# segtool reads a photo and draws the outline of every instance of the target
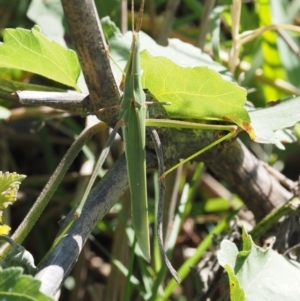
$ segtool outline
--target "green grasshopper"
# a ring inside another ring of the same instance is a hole
[[[146,260],[150,261],[151,257],[150,252],[148,210],[147,194],[146,171],[146,138],[145,140],[146,132],[145,120],[146,118],[146,96],[142,88],[141,77],[141,72],[139,54],[139,32],[141,27],[141,23],[144,5],[144,1],[142,1],[137,24],[136,29],[132,28],[132,39],[131,52],[125,68],[125,77],[122,78],[121,87],[125,90],[121,102],[121,107],[120,116],[124,121],[122,128],[123,137],[125,145],[125,153],[127,161],[127,166],[131,196],[132,216],[132,223],[139,245]],[[134,19],[133,0],[132,1],[132,27],[134,27],[133,22]]]
[[[213,130],[224,130],[229,132],[229,133],[199,151],[195,154],[176,165],[164,174],[160,167],[161,179],[168,173],[175,169],[180,165],[194,158],[212,147],[234,135],[237,129],[237,125],[229,125],[225,126],[194,123],[182,121],[170,120],[146,119],[146,97],[142,87],[141,78],[141,71],[139,55],[139,33],[143,14],[144,0],[142,0],[136,30],[132,29],[132,39],[131,52],[125,68],[125,74],[122,79],[120,87],[124,92],[121,101],[120,119],[113,130],[97,162],[90,180],[83,197],[75,213],[75,217],[79,216],[87,196],[108,153],[111,144],[119,128],[122,127],[123,139],[124,139],[130,190],[131,194],[132,218],[132,224],[135,231],[138,243],[146,260],[150,261],[150,251],[147,195],[146,176],[145,133],[146,126],[155,127],[166,127]],[[180,280],[165,254],[163,244],[161,226],[161,214],[163,198],[163,194],[161,194],[158,216],[158,233],[160,250],[163,258],[169,270],[175,279],[179,282]],[[163,166],[162,155],[157,152],[159,167]],[[133,1],[132,1],[132,20],[134,20]],[[156,145],[159,144],[157,137],[154,139]],[[160,189],[163,190],[163,184]]]
[[[141,81],[139,53],[139,38],[138,33],[140,29],[144,5],[142,0],[137,25],[134,31],[134,22],[132,21],[132,38],[131,52],[125,68],[125,72],[120,85],[120,89],[124,91],[121,101],[120,119],[113,130],[99,158],[81,201],[75,212],[75,217],[79,216],[88,194],[107,155],[111,144],[119,128],[122,127],[123,136],[125,147],[125,153],[127,161],[127,165],[132,208],[132,223],[136,234],[137,240],[144,256],[147,261],[151,260],[150,252],[148,212],[146,175],[145,134],[146,105],[145,103],[146,97],[142,87]],[[134,1],[132,0],[132,20],[134,19],[134,8],[133,10]]]
[[[139,54],[139,37],[138,35],[141,25],[144,3],[142,0],[136,29],[132,29],[133,34],[132,39],[131,52],[125,68],[125,72],[121,82],[120,89],[124,91],[121,101],[120,120],[116,125],[107,142],[96,164],[94,170],[81,201],[75,212],[74,216],[79,217],[88,194],[107,155],[114,138],[119,128],[122,127],[123,138],[125,145],[125,153],[127,161],[129,184],[131,195],[132,217],[132,222],[138,242],[144,257],[149,262],[151,258],[150,251],[148,211],[146,173],[146,153],[145,151],[146,141],[145,137],[146,133],[146,96],[142,88],[141,77],[141,72]],[[163,249],[162,228],[162,220],[163,194],[164,188],[161,180],[161,192],[158,220],[159,245],[162,256],[173,277],[179,282],[180,280],[168,259]],[[158,135],[153,134],[153,128],[150,133],[155,143],[158,155],[161,174],[163,173],[163,160]],[[133,0],[132,2],[132,20],[134,19]]]

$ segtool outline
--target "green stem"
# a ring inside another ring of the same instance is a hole
[[[172,253],[173,252],[180,229],[186,217],[191,209],[191,203],[197,189],[200,176],[203,171],[203,163],[200,163],[195,171],[190,185],[186,184],[185,185],[182,192],[181,197],[174,220],[172,221],[173,223],[171,232],[168,238],[166,247],[168,256],[171,257]],[[157,300],[158,291],[159,287],[163,282],[165,277],[166,271],[166,266],[164,265],[160,267],[160,271],[157,274],[156,278],[152,287],[152,295],[149,301]]]
[[[15,242],[21,244],[27,236],[33,227],[47,205],[70,166],[82,148],[92,136],[101,130],[108,126],[103,123],[99,123],[86,129],[78,136],[69,149],[61,161],[53,174],[39,196],[34,204],[18,228],[12,236]],[[0,250],[0,259],[4,258],[9,251],[10,250],[9,245],[5,244]]]
[[[182,282],[190,272],[191,267],[197,264],[197,263],[203,255],[212,244],[213,240],[213,237],[222,233],[229,225],[230,221],[237,212],[235,211],[222,220],[221,221],[213,230],[213,231],[206,236],[202,242],[198,247],[196,250],[195,254],[187,260],[185,262],[181,267],[178,272],[179,277],[182,279]],[[164,292],[164,295],[157,299],[158,300],[160,301],[164,300],[168,300],[170,296],[173,292],[175,288],[179,285],[174,279],[171,279],[171,280],[168,284]]]
[[[223,130],[233,132],[237,129],[237,125],[221,125],[205,123],[198,123],[194,122],[182,121],[170,119],[146,119],[146,126],[171,128],[177,128],[184,129],[184,128],[189,129],[193,129],[214,130]]]
[[[299,198],[295,197],[291,199],[288,202],[277,208],[276,208],[270,212],[267,216],[258,223],[249,234],[252,236],[253,240],[256,240],[276,223],[277,223],[279,219],[283,216],[295,211],[299,209],[300,203],[300,202]]]
[[[108,155],[110,148],[114,140],[118,130],[120,128],[121,124],[122,123],[118,122],[109,136],[109,137],[102,151],[96,164],[95,165],[93,172],[89,180],[88,184],[86,188],[79,204],[74,215],[77,219],[80,215],[83,207],[95,181],[95,180],[99,173],[99,171]]]
[[[215,146],[224,141],[228,139],[234,135],[236,133],[233,131],[229,132],[229,133],[217,140],[205,147],[200,150],[191,156],[181,161],[165,172],[161,177],[161,178],[164,177],[171,172],[176,169],[183,164],[184,164],[195,158],[201,154]]]
[[[193,129],[214,130],[214,131],[218,130],[229,131],[229,133],[217,140],[195,153],[191,156],[181,161],[168,170],[162,175],[161,174],[160,179],[164,178],[165,176],[185,163],[186,163],[208,150],[220,143],[228,139],[233,136],[236,132],[238,128],[236,125],[221,125],[209,124],[203,123],[205,124],[190,122],[183,121],[164,119],[146,119],[146,126],[173,128],[179,128],[184,129],[182,128]]]

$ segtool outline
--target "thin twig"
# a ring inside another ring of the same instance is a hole
[[[298,46],[294,41],[284,30],[279,28],[277,31],[278,33],[281,37],[286,43],[292,52],[300,59],[300,50]]]
[[[69,110],[74,110],[78,109],[82,111],[85,107],[85,103],[87,102],[88,94],[75,92],[76,91],[62,92],[35,91],[31,91],[25,90],[27,91],[17,91],[16,94],[18,96],[20,104],[29,105],[40,105],[49,106],[55,108]]]
[[[267,164],[268,163],[263,163],[263,165],[269,173],[273,176],[284,186],[291,191],[293,191],[295,188],[297,184],[297,183],[293,181],[288,178],[283,174],[277,170],[273,167]]]
[[[163,215],[164,203],[165,183],[165,178],[159,180],[160,187],[159,194],[159,201],[157,213],[157,234],[160,251],[163,259],[167,267],[171,274],[178,283],[181,281],[177,273],[170,262],[166,254],[164,249],[163,234]],[[154,143],[158,162],[159,176],[165,173],[164,165],[162,147],[157,131],[153,128],[147,128]]]
[[[297,244],[290,248],[285,251],[282,255],[285,256],[292,251],[300,247],[300,243]]]

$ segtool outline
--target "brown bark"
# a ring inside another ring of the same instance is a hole
[[[281,205],[292,197],[292,193],[288,191],[271,175],[268,172],[264,166],[263,162],[259,160],[239,141],[234,141],[229,147],[225,149],[213,160],[209,161],[208,165],[215,174],[225,180],[234,192],[238,194],[247,206],[254,214],[256,221],[260,220],[274,208]]]

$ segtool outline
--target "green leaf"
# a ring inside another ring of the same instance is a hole
[[[221,248],[217,255],[220,265],[224,267],[228,274],[230,284],[234,283],[237,290],[236,296],[231,295],[231,301],[243,300],[251,301],[264,300],[280,301],[284,300],[295,301],[300,300],[300,293],[298,286],[300,279],[300,264],[286,258],[270,248],[264,250],[255,245],[249,235],[243,230],[243,249],[239,252],[235,244],[228,240],[223,240],[221,244]],[[245,294],[244,299],[241,296],[241,289]]]
[[[39,26],[34,26],[33,30],[17,29],[6,29],[4,32],[4,42],[0,46],[0,67],[19,69],[35,73],[79,90],[76,84],[81,69],[76,54],[73,50],[65,49],[56,42],[48,40],[40,31]]]
[[[143,87],[149,90],[152,95],[159,101],[164,102],[171,102],[171,105],[164,107],[171,118],[188,119],[195,119],[199,120],[204,119],[230,121],[235,123],[248,132],[251,137],[254,138],[254,133],[250,124],[250,118],[244,106],[246,99],[246,90],[240,87],[236,84],[225,80],[216,72],[206,67],[181,67],[170,60],[163,57],[154,57],[147,51],[141,52],[141,63],[143,71],[142,79]]]
[[[0,170],[0,210],[7,208],[7,206],[12,204],[16,199],[18,189],[19,189],[20,182],[26,178],[26,176],[24,175],[20,175],[14,172],[15,173],[9,173],[7,172],[3,174]]]
[[[293,126],[300,121],[300,97],[291,97],[273,106],[267,108],[256,110],[249,112],[251,119],[251,124],[256,134],[255,141],[261,143],[271,143],[278,144],[281,142],[289,142],[287,141],[282,141],[280,137],[284,137],[281,130]]]
[[[204,53],[198,48],[188,43],[183,42],[178,39],[169,39],[166,47],[158,45],[152,38],[143,32],[139,32],[140,47],[140,51],[147,50],[154,56],[162,56],[170,59],[175,63],[187,67],[206,66],[216,71],[221,74],[223,78],[228,80],[233,81],[233,75],[222,65],[212,60],[212,59],[208,54]],[[111,21],[109,17],[104,17],[101,21],[109,46],[110,54],[118,64],[123,71],[130,53],[132,37],[132,32],[128,31],[123,35],[113,22]],[[116,68],[115,64],[111,64],[115,73],[121,77],[121,73],[119,69]]]
[[[244,290],[241,287],[238,279],[229,265],[225,264],[224,268],[228,274],[229,278],[230,294],[230,300],[233,301],[246,301],[245,294]]]
[[[3,225],[2,220],[2,213],[4,209],[11,205],[16,201],[17,193],[20,184],[22,180],[26,178],[26,176],[24,175],[19,175],[15,173],[9,173],[7,172],[3,174],[0,170],[0,235],[6,234],[10,231],[10,227],[6,225]]]
[[[48,301],[55,300],[50,297],[44,294],[39,291],[41,282],[28,275],[22,275],[22,268],[7,268],[9,269],[0,270],[0,300],[13,301]]]
[[[253,139],[254,134],[250,125],[250,119],[247,112],[243,107],[246,100],[246,91],[232,82],[221,79],[233,80],[232,76],[225,67],[218,63],[213,61],[207,54],[203,53],[197,48],[189,44],[176,39],[170,39],[167,47],[160,46],[152,39],[144,33],[140,31],[140,49],[144,51],[140,53],[143,72],[143,88],[147,89],[160,101],[164,101],[161,96],[156,97],[157,91],[152,87],[163,82],[157,80],[167,75],[170,65],[177,67],[172,72],[170,81],[174,81],[175,88],[164,95],[172,105],[165,107],[171,118],[193,119],[205,119],[205,118],[230,120],[236,123],[250,134]],[[123,70],[130,52],[132,33],[128,31],[124,36],[109,18],[103,18],[101,21],[109,44],[110,54]],[[211,80],[206,83],[204,93],[212,93],[212,95],[205,95],[198,93],[195,99],[195,91],[184,91],[186,95],[180,94],[181,98],[177,98],[178,94],[176,89],[181,86],[182,80],[186,78],[180,74],[183,72],[192,73],[191,81],[189,84],[189,89],[195,84],[199,87],[199,80],[205,80],[211,76]],[[213,105],[206,102],[218,97],[216,88],[215,80],[222,85],[217,88],[225,90],[230,96],[230,100],[224,94],[220,102]],[[115,73],[121,78],[121,72],[112,64]],[[202,101],[199,105],[199,100],[204,98],[204,109]],[[149,50],[152,55],[146,52],[145,49]],[[162,57],[151,57],[153,55]],[[197,78],[193,77],[195,72]],[[167,65],[162,68],[163,64]],[[186,66],[186,68],[180,67],[181,66]],[[155,66],[151,64],[155,62]]]

